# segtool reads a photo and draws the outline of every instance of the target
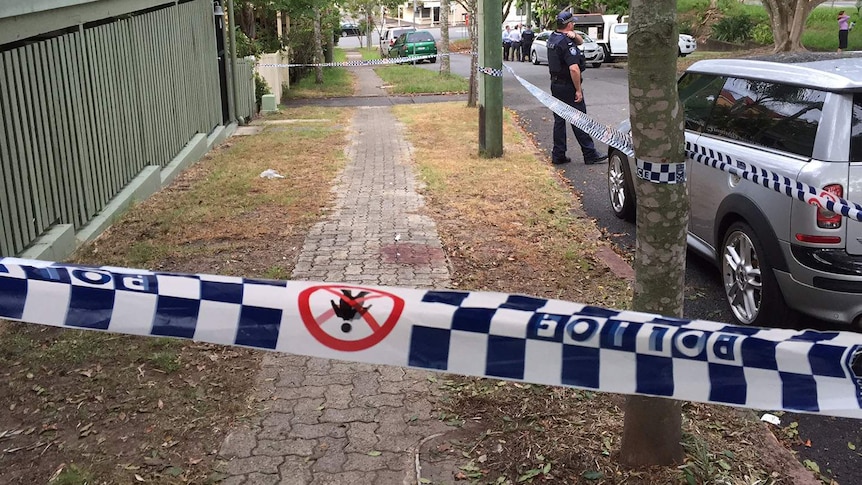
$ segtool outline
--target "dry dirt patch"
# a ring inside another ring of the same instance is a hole
[[[57,483],[206,483],[220,480],[211,470],[215,454],[228,428],[251,412],[251,385],[262,353],[258,351],[165,339],[139,338],[103,333],[74,331],[7,322],[0,337],[0,484],[48,483],[53,476]],[[312,121],[270,126],[260,135],[231,138],[181,175],[172,185],[129,211],[94,243],[80,250],[71,260],[83,264],[122,266],[195,273],[212,273],[276,279],[288,279],[306,233],[330,199],[330,187],[336,173],[344,165],[345,129],[350,110],[305,108],[287,111],[269,118],[315,119]],[[285,179],[268,180],[258,177],[266,169],[276,169]]]
[[[426,184],[425,195],[453,269],[455,287],[527,294],[624,309],[631,298],[628,285],[596,260],[596,249],[605,243],[596,239],[595,223],[580,216],[579,202],[558,174],[507,116],[504,129],[505,156],[497,160],[477,157],[477,111],[454,104],[429,109],[402,105],[393,109],[407,126],[419,171]],[[784,475],[786,466],[764,452],[762,427],[750,414],[727,407],[687,404],[684,408],[684,433],[688,456],[684,467],[629,470],[617,466],[614,455],[619,448],[623,419],[623,396],[569,389],[448,376],[438,381],[449,397],[438,413],[455,431],[426,442],[420,451],[424,477],[437,484],[463,480],[475,483],[629,483],[644,484],[689,483],[795,483]]]

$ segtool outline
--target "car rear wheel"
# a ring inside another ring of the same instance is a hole
[[[610,158],[607,175],[609,200],[615,216],[623,220],[633,221],[636,213],[636,202],[633,183],[629,168],[629,164],[627,156],[616,150],[612,150],[609,157]]]
[[[532,64],[537,65],[539,65],[539,61],[538,58],[537,53],[534,49],[531,53],[530,57]]]
[[[430,59],[430,63],[436,63],[437,61],[437,57],[433,57]]]
[[[721,268],[726,297],[733,315],[737,322],[744,325],[763,326],[778,325],[788,328],[795,326],[797,314],[786,305],[771,266],[767,259],[762,245],[753,229],[745,222],[739,221],[732,223],[725,233],[721,250]]]

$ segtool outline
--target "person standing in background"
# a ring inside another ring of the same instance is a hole
[[[521,34],[522,39],[521,43],[522,47],[522,55],[523,61],[530,61],[530,56],[531,46],[534,39],[535,35],[531,28],[528,26],[524,28]]]
[[[509,56],[511,48],[510,32],[510,28],[507,24],[502,34],[503,54],[503,61],[508,61]]]
[[[838,35],[839,43],[838,48],[838,52],[842,52],[843,49],[847,49],[848,43],[849,26],[849,22],[850,16],[845,14],[845,10],[841,10],[838,14],[837,18],[839,30]]]
[[[574,15],[567,11],[562,11],[556,18],[556,29],[547,40],[549,73],[551,78],[551,92],[554,97],[583,113],[587,112],[582,89],[582,72],[586,67],[586,61],[578,46],[583,44],[583,40],[573,29]],[[556,165],[572,162],[566,155],[567,151],[566,120],[554,112],[552,163]],[[596,164],[607,160],[608,155],[597,150],[591,137],[572,123],[571,127],[578,142],[586,165]]]
[[[521,62],[523,60],[521,48],[522,38],[520,29],[520,25],[516,25],[514,29],[511,30],[509,35],[512,47],[511,56],[512,57],[508,60]]]

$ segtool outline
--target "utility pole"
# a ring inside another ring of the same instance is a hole
[[[526,12],[526,24],[527,28],[531,28],[532,19],[531,4],[532,3],[530,0],[526,0],[525,4]]]
[[[503,106],[502,91],[502,77],[479,73],[479,155],[486,158],[500,158],[503,153],[502,128],[502,110]],[[478,16],[479,28],[479,68],[502,69],[502,52],[501,35],[502,13],[499,1],[491,0],[479,0]]]

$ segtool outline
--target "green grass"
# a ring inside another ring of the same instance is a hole
[[[173,350],[168,350],[166,351],[161,351],[153,353],[148,357],[149,362],[153,365],[153,367],[169,374],[177,371],[180,367],[180,365],[177,352]]]
[[[362,60],[373,60],[381,58],[379,49],[371,47],[373,48],[362,48],[358,49],[362,56]]]
[[[821,7],[815,9],[809,17],[802,38],[803,45],[810,50],[821,51],[835,51],[838,47],[837,15],[841,8],[831,8]],[[848,36],[848,50],[862,50],[862,32],[855,28]],[[851,17],[851,21],[859,21],[859,16],[854,9],[844,9]]]
[[[290,89],[286,93],[287,99],[312,98],[341,97],[353,95],[353,80],[346,68],[330,67],[323,67],[323,84],[316,84],[315,70],[312,68],[308,69],[302,78],[297,82],[291,85]],[[346,61],[346,51],[340,48],[336,48],[333,53],[333,62],[342,62]]]
[[[85,485],[95,483],[93,476],[89,471],[80,468],[73,464],[57,475],[55,479],[50,482],[50,485]]]
[[[393,94],[421,94],[466,92],[468,88],[468,80],[460,76],[454,75],[442,76],[437,72],[412,66],[400,65],[398,66],[388,66],[376,68],[375,72],[383,79],[386,84],[392,86],[388,91]]]
[[[808,17],[802,37],[802,43],[805,48],[814,51],[836,51],[838,46],[837,31],[837,14],[842,8],[818,7]],[[752,18],[757,24],[764,23],[769,24],[769,18],[764,8],[760,5],[749,5],[725,0],[719,2],[719,7],[724,15],[746,15]],[[682,14],[703,14],[708,6],[708,0],[677,0],[677,13]],[[855,30],[849,34],[848,50],[862,50],[862,32]],[[850,15],[852,21],[860,21],[859,15],[854,8],[843,8]]]

